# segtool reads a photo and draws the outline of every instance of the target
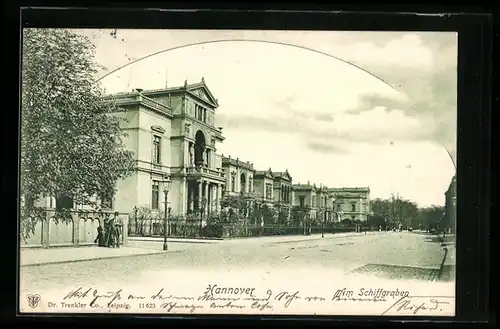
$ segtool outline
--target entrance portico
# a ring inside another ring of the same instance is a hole
[[[187,213],[198,213],[202,209],[206,215],[212,212],[216,212],[220,211],[220,201],[222,197],[223,186],[223,182],[211,179],[207,177],[206,178],[192,179],[188,179],[187,186],[188,184],[188,189],[187,202],[188,206]]]

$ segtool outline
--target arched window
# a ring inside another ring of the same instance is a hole
[[[194,143],[195,152],[194,156],[195,158],[195,162],[196,166],[204,164],[204,156],[206,144],[206,141],[205,136],[201,130],[198,130],[195,135],[195,145]]]
[[[240,192],[242,193],[246,192],[246,176],[243,172],[240,176]]]

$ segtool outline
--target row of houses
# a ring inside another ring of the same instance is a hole
[[[105,99],[114,101],[120,110],[116,112],[116,116],[123,118],[121,127],[126,134],[124,141],[126,147],[134,152],[137,164],[136,171],[129,177],[117,183],[117,191],[113,200],[107,202],[106,206],[122,213],[131,213],[136,206],[145,206],[152,209],[165,209],[165,200],[172,216],[184,216],[190,213],[208,213],[221,211],[221,200],[233,196],[245,197],[258,203],[277,206],[286,209],[296,206],[309,209],[313,219],[319,216],[326,220],[339,221],[345,219],[366,221],[369,211],[369,197],[370,191],[369,187],[341,188],[332,188],[311,183],[302,184],[293,181],[291,173],[285,170],[255,168],[252,163],[228,156],[217,154],[217,145],[224,141],[223,128],[215,125],[216,112],[219,105],[218,101],[211,92],[202,77],[200,82],[190,84],[186,81],[183,86],[151,90],[136,89],[131,92],[120,93],[106,96]],[[53,207],[63,202],[66,208],[77,208],[85,206],[73,204],[72,200],[57,200],[53,198],[46,198],[46,206]]]
[[[365,221],[369,212],[369,187],[339,188],[330,188],[326,186],[313,184],[309,182],[302,184],[293,182],[292,176],[287,169],[283,171],[275,171],[271,168],[264,170],[256,170],[253,164],[247,161],[243,161],[222,155],[220,163],[226,180],[224,187],[224,196],[231,197],[245,197],[257,203],[275,207],[289,216],[290,210],[294,207],[301,209],[309,209],[311,218],[329,221],[340,221],[344,219],[358,220]]]

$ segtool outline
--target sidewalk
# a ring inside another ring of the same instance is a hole
[[[106,248],[94,246],[84,246],[80,247],[57,247],[45,249],[46,248],[21,248],[20,255],[20,266],[31,266],[51,264],[103,259],[125,257],[148,255],[164,253],[166,252],[162,250],[158,250],[139,248],[126,247],[126,246],[118,248]],[[177,252],[180,250],[170,250],[167,252]]]

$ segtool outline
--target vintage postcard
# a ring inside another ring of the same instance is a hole
[[[19,308],[21,313],[128,313],[286,315],[455,316],[457,32],[355,32],[333,31],[49,29],[25,28],[22,34],[20,222]]]

